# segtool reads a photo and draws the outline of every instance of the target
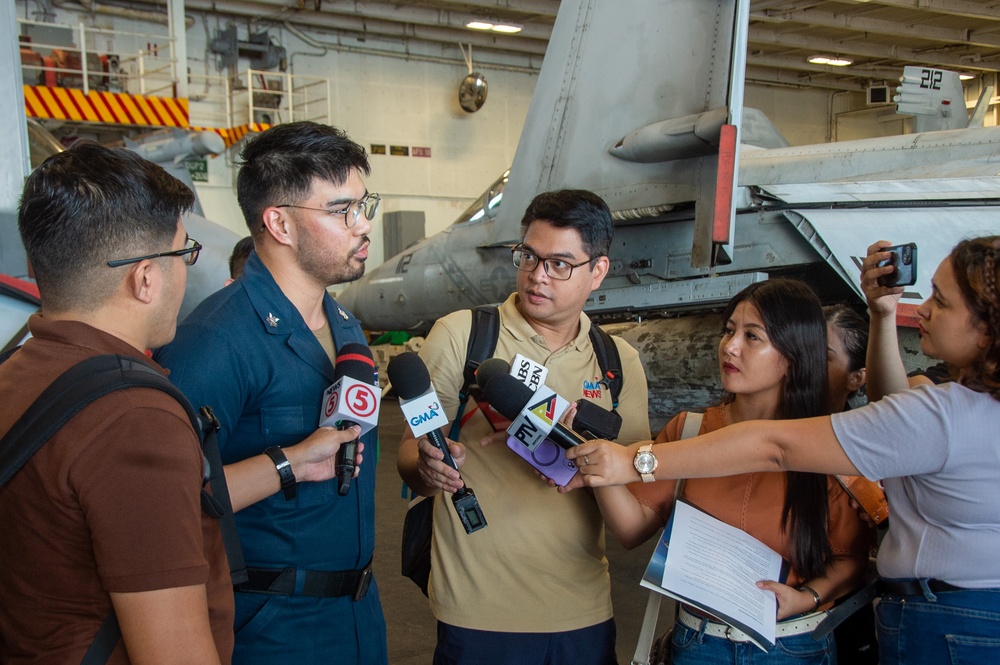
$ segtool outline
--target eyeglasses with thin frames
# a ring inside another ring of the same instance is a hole
[[[373,192],[367,194],[359,200],[350,202],[343,210],[337,210],[289,204],[281,204],[274,207],[281,208],[289,208],[309,210],[324,213],[331,216],[343,215],[345,224],[348,229],[353,228],[357,223],[362,213],[368,221],[373,220],[379,206],[381,198],[379,194]]]
[[[165,257],[181,257],[187,266],[191,266],[195,264],[203,247],[202,245],[192,238],[186,237],[186,247],[181,249],[151,254],[132,258],[113,260],[107,262],[108,267],[116,267],[139,262],[144,260]]]
[[[545,273],[550,277],[557,280],[569,280],[573,274],[573,270],[595,260],[590,258],[576,264],[572,264],[564,260],[555,258],[541,258],[523,249],[520,244],[512,249],[513,264],[518,270],[526,272],[533,272],[541,260]]]

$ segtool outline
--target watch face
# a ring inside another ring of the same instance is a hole
[[[656,463],[654,455],[648,451],[637,453],[634,463],[634,465],[640,474],[646,474],[651,473],[655,469]]]

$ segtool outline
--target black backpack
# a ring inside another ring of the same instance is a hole
[[[211,494],[203,487],[201,494],[202,511],[220,521],[220,527],[234,585],[247,580],[247,575],[221,459],[215,437],[219,424],[210,407],[203,407],[196,413],[189,401],[166,377],[142,361],[117,354],[106,354],[89,358],[68,369],[43,391],[0,441],[0,487],[4,486],[66,423],[92,402],[113,392],[135,387],[156,388],[173,397],[185,410],[201,440],[205,462],[205,482],[213,488]],[[107,662],[121,635],[113,609],[105,619],[80,665],[99,665]],[[17,349],[0,354],[0,364],[8,359]]]
[[[452,440],[458,440],[462,417],[472,389],[476,386],[475,373],[481,363],[493,356],[499,338],[499,308],[491,305],[483,305],[472,309],[472,323],[463,377],[463,384],[459,392],[459,403],[457,413],[449,435]],[[607,386],[612,398],[612,409],[616,412],[623,383],[622,365],[619,352],[611,336],[595,324],[590,327],[589,336],[603,377],[601,382]]]

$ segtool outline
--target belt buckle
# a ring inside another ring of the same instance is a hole
[[[363,599],[366,595],[370,585],[373,575],[372,565],[370,563],[363,571],[353,596],[355,602]]]
[[[734,643],[742,643],[746,641],[745,639],[738,639],[733,636],[731,632],[735,629],[731,625],[727,625],[726,629],[724,634],[727,640]],[[742,632],[741,630],[737,632]]]

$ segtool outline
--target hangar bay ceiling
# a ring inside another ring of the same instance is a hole
[[[914,64],[954,70],[972,75],[995,74],[1000,65],[1000,3],[996,0],[751,0],[747,78],[751,82],[841,90],[860,90],[883,83],[895,84],[905,64]],[[384,1],[334,0],[186,0],[187,10],[211,12],[250,22],[256,27],[285,26],[322,35],[323,45],[348,49],[362,47],[395,49],[402,53],[418,44],[461,62],[458,43],[474,46],[477,65],[535,70],[539,69],[560,0],[412,0]],[[512,35],[477,32],[464,27],[473,18],[514,23],[523,29]],[[838,67],[807,62],[814,55],[838,56],[853,61],[849,66]],[[138,0],[134,4],[162,4],[162,0]],[[627,12],[628,1],[620,3]]]

